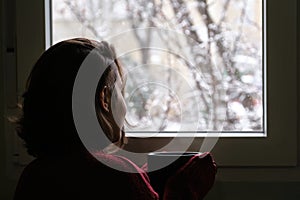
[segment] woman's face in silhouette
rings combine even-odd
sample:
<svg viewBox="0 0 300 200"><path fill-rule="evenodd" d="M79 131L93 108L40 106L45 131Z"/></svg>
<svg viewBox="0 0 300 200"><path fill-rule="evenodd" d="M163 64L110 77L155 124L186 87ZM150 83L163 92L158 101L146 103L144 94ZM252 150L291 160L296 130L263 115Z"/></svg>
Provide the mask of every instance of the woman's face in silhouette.
<svg viewBox="0 0 300 200"><path fill-rule="evenodd" d="M124 125L126 112L126 105L123 94L122 92L125 86L125 84L121 79L119 73L117 73L117 77L113 91L111 97L111 106L110 104L111 109L111 113L117 125L121 130Z"/></svg>

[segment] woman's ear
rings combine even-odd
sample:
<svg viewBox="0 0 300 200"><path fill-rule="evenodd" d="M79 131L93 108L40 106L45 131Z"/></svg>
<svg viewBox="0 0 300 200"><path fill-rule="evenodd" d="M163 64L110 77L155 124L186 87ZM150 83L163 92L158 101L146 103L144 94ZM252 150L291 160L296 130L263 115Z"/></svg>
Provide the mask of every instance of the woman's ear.
<svg viewBox="0 0 300 200"><path fill-rule="evenodd" d="M103 109L108 112L109 112L109 97L110 99L109 94L108 87L106 86L104 86L100 93L100 104Z"/></svg>

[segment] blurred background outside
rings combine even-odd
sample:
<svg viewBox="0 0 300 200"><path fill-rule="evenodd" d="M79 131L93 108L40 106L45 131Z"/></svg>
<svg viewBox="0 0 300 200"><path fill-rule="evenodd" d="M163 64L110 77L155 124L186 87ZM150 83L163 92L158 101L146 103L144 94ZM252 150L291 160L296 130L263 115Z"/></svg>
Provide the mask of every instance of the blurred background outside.
<svg viewBox="0 0 300 200"><path fill-rule="evenodd" d="M126 132L170 132L175 131L190 132L232 132L237 134L244 133L250 134L264 131L264 87L264 49L263 0L100 0L52 0L52 44L73 37L86 37L98 40L107 40L115 46L120 59L127 72L127 79L125 91L125 98L127 105L127 120L135 126L126 126ZM161 48L146 48L160 45Z"/></svg>

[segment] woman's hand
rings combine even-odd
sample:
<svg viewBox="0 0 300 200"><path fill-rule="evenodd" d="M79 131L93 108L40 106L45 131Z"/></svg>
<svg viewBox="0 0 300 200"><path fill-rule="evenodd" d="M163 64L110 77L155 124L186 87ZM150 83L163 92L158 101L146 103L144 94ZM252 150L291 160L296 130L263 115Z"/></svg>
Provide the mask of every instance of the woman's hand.
<svg viewBox="0 0 300 200"><path fill-rule="evenodd" d="M193 156L186 164L177 171L175 175L169 178L166 185L164 195L164 200L171 200L169 199L176 200L199 200L203 199L212 187L215 180L215 176L217 172L217 167L215 162L211 154L207 152L202 154Z"/></svg>

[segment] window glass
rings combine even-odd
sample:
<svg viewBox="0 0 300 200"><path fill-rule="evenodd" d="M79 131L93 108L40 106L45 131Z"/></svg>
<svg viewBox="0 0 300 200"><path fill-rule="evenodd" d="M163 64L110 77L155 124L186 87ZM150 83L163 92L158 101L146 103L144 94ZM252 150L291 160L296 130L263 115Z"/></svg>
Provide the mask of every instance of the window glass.
<svg viewBox="0 0 300 200"><path fill-rule="evenodd" d="M265 134L265 87L265 80L264 9L264 0L170 0L166 1L158 0L68 0L52 0L52 44L71 37L86 37L99 40L108 40L115 46L120 59L126 69L126 79L125 98L127 106L127 119L130 125L126 125L126 132L137 134L150 134L154 136L161 136L156 132L168 134L179 131L185 133L198 131L199 133L220 132L235 134L240 136L258 133Z"/></svg>

